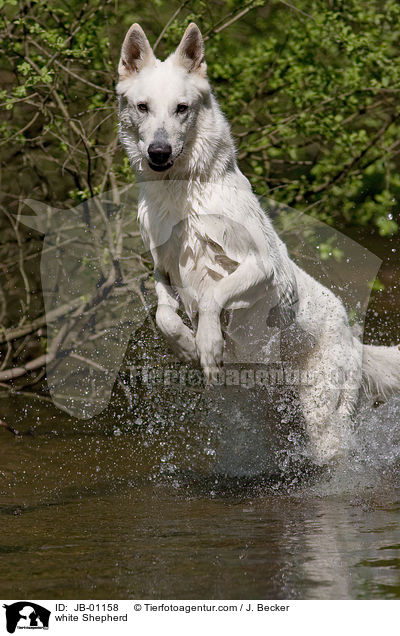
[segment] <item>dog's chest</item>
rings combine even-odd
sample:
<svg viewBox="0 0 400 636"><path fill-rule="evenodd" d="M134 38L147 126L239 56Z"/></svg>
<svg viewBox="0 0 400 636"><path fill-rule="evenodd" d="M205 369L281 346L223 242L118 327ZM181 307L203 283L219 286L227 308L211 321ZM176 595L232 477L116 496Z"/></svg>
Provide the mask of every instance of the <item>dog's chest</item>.
<svg viewBox="0 0 400 636"><path fill-rule="evenodd" d="M212 227L204 223L200 217L196 219L185 219L173 227L168 241L156 248L156 254L157 262L168 275L171 283L177 290L188 314L192 317L197 312L199 300L206 289L208 290L220 280L234 271L239 263L228 256L222 245L218 242L219 236L213 236Z"/></svg>
<svg viewBox="0 0 400 636"><path fill-rule="evenodd" d="M160 188L159 184L146 184L139 206L139 220L144 234L153 255L155 266L163 270L169 277L171 283L177 290L189 314L196 313L198 300L206 289L234 271L239 264L238 251L235 245L234 233L230 228L226 217L213 211L217 208L221 210L221 205L215 206L215 191L211 195L207 188L193 188L189 193L187 183L182 186L177 182L170 189L167 184Z"/></svg>

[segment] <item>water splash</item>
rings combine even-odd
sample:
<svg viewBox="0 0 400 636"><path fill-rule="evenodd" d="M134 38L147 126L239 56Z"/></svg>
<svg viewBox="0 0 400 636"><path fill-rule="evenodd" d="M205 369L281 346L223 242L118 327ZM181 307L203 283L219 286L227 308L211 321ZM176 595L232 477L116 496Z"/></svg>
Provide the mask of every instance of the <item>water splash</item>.
<svg viewBox="0 0 400 636"><path fill-rule="evenodd" d="M322 495L347 493L364 493L396 488L400 486L400 397L396 396L389 399L386 403L376 407L372 406L364 407L358 414L355 420L354 429L350 441L350 447L347 457L330 471L330 479L314 488L314 492Z"/></svg>
<svg viewBox="0 0 400 636"><path fill-rule="evenodd" d="M182 422L178 427L170 421L158 419L157 437L163 440L163 456L153 470L153 480L169 482L187 495L198 493L209 496L278 493L291 493L298 496L366 495L400 486L400 397L393 397L385 404L375 407L365 407L360 411L355 420L347 454L337 463L323 467L315 465L301 421L292 395L279 395L273 409L267 410L268 401L250 391L234 397L222 393L212 396L197 422ZM154 428L146 428L147 445L151 436L155 434ZM183 398L181 408L185 408Z"/></svg>

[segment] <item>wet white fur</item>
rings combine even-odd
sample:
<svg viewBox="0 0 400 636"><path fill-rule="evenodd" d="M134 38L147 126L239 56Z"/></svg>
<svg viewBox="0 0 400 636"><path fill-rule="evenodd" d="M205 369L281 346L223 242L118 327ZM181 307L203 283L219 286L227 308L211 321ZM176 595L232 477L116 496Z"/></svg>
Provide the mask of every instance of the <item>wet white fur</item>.
<svg viewBox="0 0 400 636"><path fill-rule="evenodd" d="M269 331L267 324L271 309L278 307L282 318L294 311L295 336L283 345L283 354L313 379L311 384L300 386L300 398L315 461L325 463L338 456L345 447L362 382L374 397L385 396L400 388L400 353L397 348L363 346L353 335L342 302L289 259L286 249L237 165L234 145L228 124L211 92L206 73L201 35L195 25L189 26L177 51L163 62L156 59L141 28L134 24L127 35L122 49L117 90L120 101L120 137L140 183L139 219L145 243L150 248L154 261L158 307L156 317L158 326L177 355L184 360L199 362L210 380L224 359L246 362L269 362ZM172 166L164 172L154 172L148 162L148 147L160 130L172 149ZM193 328L186 326L177 313L181 302ZM180 102L188 105L187 114L176 113ZM137 103L147 103L148 113L138 111Z"/></svg>

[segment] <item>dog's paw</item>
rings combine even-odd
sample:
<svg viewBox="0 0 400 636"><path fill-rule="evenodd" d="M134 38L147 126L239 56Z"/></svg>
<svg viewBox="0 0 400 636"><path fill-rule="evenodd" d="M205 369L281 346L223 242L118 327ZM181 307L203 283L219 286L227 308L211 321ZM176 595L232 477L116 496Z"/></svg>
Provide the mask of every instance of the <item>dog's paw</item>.
<svg viewBox="0 0 400 636"><path fill-rule="evenodd" d="M166 306L158 306L156 317L156 323L166 339L169 345L178 358L186 362L193 363L198 363L199 359L194 336L191 330L184 324L179 315L170 308Z"/></svg>
<svg viewBox="0 0 400 636"><path fill-rule="evenodd" d="M208 383L212 384L217 380L218 374L222 366L223 362L224 340L220 329L203 326L201 329L199 327L196 337L196 345L200 363Z"/></svg>
<svg viewBox="0 0 400 636"><path fill-rule="evenodd" d="M183 326L180 331L177 335L176 340L172 346L177 356L182 360L186 362L193 363L199 363L199 358L193 334L187 326L183 324Z"/></svg>

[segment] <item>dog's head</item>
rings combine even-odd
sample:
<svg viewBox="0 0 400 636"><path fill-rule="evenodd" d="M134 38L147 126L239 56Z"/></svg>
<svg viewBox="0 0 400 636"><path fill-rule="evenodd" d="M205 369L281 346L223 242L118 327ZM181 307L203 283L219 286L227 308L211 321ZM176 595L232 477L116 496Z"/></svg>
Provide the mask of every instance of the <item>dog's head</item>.
<svg viewBox="0 0 400 636"><path fill-rule="evenodd" d="M118 71L120 79L116 89L120 100L120 136L135 169L145 172L163 173L168 171L177 160L182 161L187 149L194 137L200 110L210 99L210 88L206 75L206 65L204 59L204 45L200 30L193 22L188 26L176 51L162 62L155 57L147 38L141 27L137 24L132 25L125 37L122 47Z"/></svg>

